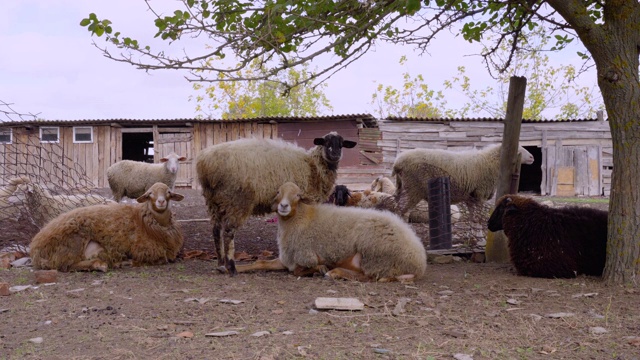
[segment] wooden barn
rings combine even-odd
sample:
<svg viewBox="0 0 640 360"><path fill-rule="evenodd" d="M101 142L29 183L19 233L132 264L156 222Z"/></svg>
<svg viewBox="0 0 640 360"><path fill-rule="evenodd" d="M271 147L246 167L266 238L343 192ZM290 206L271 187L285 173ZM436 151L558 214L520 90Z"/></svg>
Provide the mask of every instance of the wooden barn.
<svg viewBox="0 0 640 360"><path fill-rule="evenodd" d="M552 196L609 196L613 164L612 153L612 140L608 121L597 119L562 120L523 120L520 135L520 144L535 156L534 165L522 166L519 191ZM384 166L389 174L396 157L402 151L415 148L462 149L478 149L493 144L502 142L504 123L503 119L486 118L470 119L428 119L391 117L377 122L383 138L378 143L382 153Z"/></svg>
<svg viewBox="0 0 640 360"><path fill-rule="evenodd" d="M142 120L128 119L25 121L0 123L0 176L2 184L14 174L27 174L58 185L79 184L97 187L108 187L106 171L109 166L118 161L125 159L150 162L158 162L160 158L173 151L188 158L180 167L176 183L178 187L198 188L195 172L195 158L199 151L211 145L246 137L269 138L282 138L306 148L312 147L313 138L322 136L331 131L337 131L346 139L358 141L359 145L344 152L341 173L345 178L364 176L372 179L379 170L366 170L370 164L374 166L382 161L381 152L375 150L380 136L373 117L365 114L313 117L270 117L250 119L216 120L188 119L164 119Z"/></svg>

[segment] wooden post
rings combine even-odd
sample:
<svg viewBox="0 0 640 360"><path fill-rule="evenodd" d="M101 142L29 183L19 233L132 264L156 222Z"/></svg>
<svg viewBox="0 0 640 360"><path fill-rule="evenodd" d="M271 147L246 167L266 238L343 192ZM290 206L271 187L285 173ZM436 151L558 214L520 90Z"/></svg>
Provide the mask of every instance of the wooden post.
<svg viewBox="0 0 640 360"><path fill-rule="evenodd" d="M513 168L517 169L517 156L524 103L526 86L526 78L514 76L510 78L510 83L504 129L498 182L496 196L496 201L503 195L509 193L512 182ZM507 239L503 232L488 233L485 253L487 262L509 263L508 243Z"/></svg>

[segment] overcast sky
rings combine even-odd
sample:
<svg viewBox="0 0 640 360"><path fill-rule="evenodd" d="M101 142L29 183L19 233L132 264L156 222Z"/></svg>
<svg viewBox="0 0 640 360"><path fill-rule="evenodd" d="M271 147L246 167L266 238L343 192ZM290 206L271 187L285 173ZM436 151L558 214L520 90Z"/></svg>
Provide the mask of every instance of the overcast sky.
<svg viewBox="0 0 640 360"><path fill-rule="evenodd" d="M93 11L101 18L110 18L116 30L139 39L150 39L154 33L153 18L143 0L114 0L92 1L64 0L0 0L0 42L2 53L0 57L0 100L14 104L14 109L21 112L40 113L39 117L51 120L122 118L150 119L157 118L189 118L195 116L195 105L188 97L196 93L180 72L160 71L146 73L130 65L107 59L92 44L92 39L86 28L80 27L79 22ZM410 47L382 45L330 79L325 92L334 109L333 114L372 113L371 98L377 83L398 86L402 83L402 74L407 71L414 76L421 72L432 89L441 89L443 81L457 75L457 66L467 66L467 74L478 87L492 83L479 57L470 55L478 53L479 49L452 35L442 34L430 49L430 54L417 56ZM552 59L560 63L579 63L574 51L565 51ZM173 0L153 0L151 4L175 8ZM463 102L456 94L448 94L448 107ZM595 75L581 77L581 82L595 85ZM409 56L409 62L401 67L398 62L402 55ZM100 45L104 44L104 39L95 39Z"/></svg>

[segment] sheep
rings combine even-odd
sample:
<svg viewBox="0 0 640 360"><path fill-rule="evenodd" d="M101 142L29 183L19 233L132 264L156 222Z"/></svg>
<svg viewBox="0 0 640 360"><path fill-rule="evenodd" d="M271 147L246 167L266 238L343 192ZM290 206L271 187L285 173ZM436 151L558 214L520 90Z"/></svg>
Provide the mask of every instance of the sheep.
<svg viewBox="0 0 640 360"><path fill-rule="evenodd" d="M504 195L499 200L487 223L488 229L493 232L503 230L507 238L510 258L519 275L546 278L573 278L580 274L602 276L606 258L608 211L584 207L572 206L560 208L552 208L539 203L531 198L515 195Z"/></svg>
<svg viewBox="0 0 640 360"><path fill-rule="evenodd" d="M394 162L392 174L396 176L396 198L401 215L413 208L421 200L427 200L429 179L445 176L450 177L451 204L457 204L462 202L473 203L480 203L490 199L493 195L496 189L499 172L501 145L492 145L484 149L471 151L454 151L434 149L413 149L401 153ZM532 164L534 160L533 156L520 145L519 150L522 164Z"/></svg>
<svg viewBox="0 0 640 360"><path fill-rule="evenodd" d="M106 198L97 194L68 194L53 195L45 188L41 185L36 183L19 185L19 188L23 190L25 194L25 204L28 212L36 226L41 228L48 222L59 215L73 209L92 205L114 203L114 201Z"/></svg>
<svg viewBox="0 0 640 360"><path fill-rule="evenodd" d="M379 192L383 192L389 194L394 194L396 191L396 187L392 180L384 175L381 175L372 181L370 189L372 191Z"/></svg>
<svg viewBox="0 0 640 360"><path fill-rule="evenodd" d="M130 263L134 266L163 264L175 260L183 244L183 236L171 212L170 201L181 201L185 196L173 192L164 183L156 183L145 193L137 199L138 204L129 204L113 203L106 205L94 205L73 210L56 217L35 235L30 244L30 253L35 269L55 269L61 271L105 271Z"/></svg>
<svg viewBox="0 0 640 360"><path fill-rule="evenodd" d="M272 260L260 260L250 264L236 266L239 273L257 270L287 270L298 276L309 275L319 272L330 278L363 281L411 281L424 275L427 265L425 248L410 226L392 212L360 208L338 207L327 204L312 204L299 187L290 181L280 187L272 205L278 216L278 236L279 258Z"/></svg>
<svg viewBox="0 0 640 360"><path fill-rule="evenodd" d="M386 207L393 203L393 197L391 194L368 190L351 192L345 185L336 185L332 194L330 197L332 203L339 206L355 206L365 208L375 208L379 205L384 202ZM388 198L390 202L385 202Z"/></svg>
<svg viewBox="0 0 640 360"><path fill-rule="evenodd" d="M173 190L179 167L179 162L187 160L186 157L178 155L172 151L170 154L160 159L160 163L156 164L127 160L122 160L111 165L107 170L107 175L110 188L113 194L114 200L118 203L125 196L133 199L137 198L146 192L154 183L159 182L164 183Z"/></svg>
<svg viewBox="0 0 640 360"><path fill-rule="evenodd" d="M302 148L282 140L260 139L241 139L211 146L200 152L196 160L196 171L207 205L213 228L213 238L218 256L219 270L235 276L234 243L235 230L246 222L247 218L252 215L263 215L271 212L271 203L282 183L293 180L307 193L310 200L317 202L323 202L328 198L337 177L338 164L342 156L342 148L352 148L356 146L356 142L345 140L334 131L322 137L314 139L314 147L306 151Z"/></svg>
<svg viewBox="0 0 640 360"><path fill-rule="evenodd" d="M14 195L19 185L29 183L30 179L24 176L16 177L10 179L6 185L0 189L0 220L6 220L18 217L19 211L18 205L21 205L22 201L20 198Z"/></svg>

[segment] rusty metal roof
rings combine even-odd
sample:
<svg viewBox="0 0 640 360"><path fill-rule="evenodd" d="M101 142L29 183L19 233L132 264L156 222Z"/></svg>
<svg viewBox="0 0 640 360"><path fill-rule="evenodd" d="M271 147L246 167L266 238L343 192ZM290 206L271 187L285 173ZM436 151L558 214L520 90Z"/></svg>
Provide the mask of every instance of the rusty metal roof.
<svg viewBox="0 0 640 360"><path fill-rule="evenodd" d="M274 116L251 118L223 119L176 118L174 119L132 119L126 118L104 119L83 119L65 120L61 119L53 120L46 120L42 119L34 120L25 120L0 122L0 125L7 126L20 126L29 125L33 126L42 125L86 125L117 124L122 126L149 125L183 125L187 123L210 123L215 122L234 123L255 122L259 123L278 122L303 122L326 121L338 121L351 120L362 121L369 124L375 124L376 119L371 114L346 114L342 115L332 115L309 117L285 116Z"/></svg>
<svg viewBox="0 0 640 360"><path fill-rule="evenodd" d="M475 118L428 118L406 117L389 116L385 119L380 119L383 120L394 121L417 122L504 122L504 118L491 118L487 117ZM600 121L596 118L590 119L584 118L582 119L523 119L522 122L525 123L540 123L573 122Z"/></svg>

